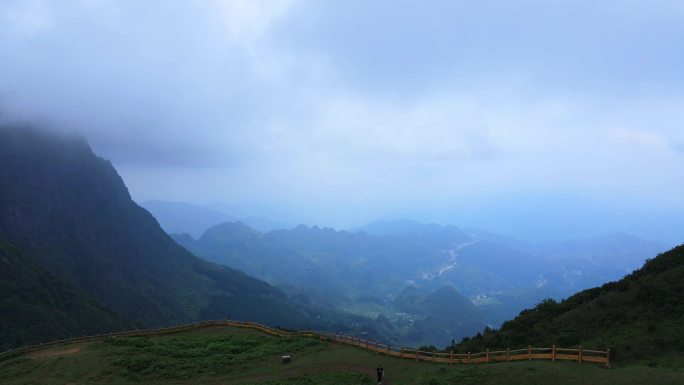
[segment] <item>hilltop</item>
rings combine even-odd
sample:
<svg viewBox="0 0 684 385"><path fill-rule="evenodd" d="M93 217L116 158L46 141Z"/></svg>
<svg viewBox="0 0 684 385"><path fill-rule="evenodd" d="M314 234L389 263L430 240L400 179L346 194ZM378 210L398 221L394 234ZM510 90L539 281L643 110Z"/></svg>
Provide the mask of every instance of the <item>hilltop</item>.
<svg viewBox="0 0 684 385"><path fill-rule="evenodd" d="M457 351L476 351L483 347L493 348L531 344L574 346L583 345L610 347L615 358L621 360L641 360L656 363L661 357L680 357L684 352L684 256L684 244L649 260L639 269L617 281L577 293L560 302L549 299L542 302L532 309L522 311L518 317L504 323L499 330L490 330L473 338L467 338L454 347Z"/></svg>

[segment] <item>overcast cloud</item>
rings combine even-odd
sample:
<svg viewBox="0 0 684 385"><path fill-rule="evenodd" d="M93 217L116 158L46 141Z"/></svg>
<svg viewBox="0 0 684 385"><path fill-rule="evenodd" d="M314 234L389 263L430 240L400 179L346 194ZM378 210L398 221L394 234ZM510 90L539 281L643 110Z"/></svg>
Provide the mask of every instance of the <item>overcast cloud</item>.
<svg viewBox="0 0 684 385"><path fill-rule="evenodd" d="M5 121L30 121L58 129L83 133L98 153L114 162L136 200L161 199L201 203L279 202L299 211L305 219L335 226L352 226L377 217L413 213L419 218L466 225L455 208L512 195L570 196L608 204L615 210L683 210L684 189L684 4L680 1L257 1L112 1L104 0L24 1L6 0L0 3L0 113Z"/></svg>

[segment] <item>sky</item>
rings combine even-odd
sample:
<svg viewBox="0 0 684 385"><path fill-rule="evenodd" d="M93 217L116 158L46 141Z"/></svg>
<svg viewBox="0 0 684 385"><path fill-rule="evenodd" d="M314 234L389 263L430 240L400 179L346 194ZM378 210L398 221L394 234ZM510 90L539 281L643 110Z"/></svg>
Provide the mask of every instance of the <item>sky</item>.
<svg viewBox="0 0 684 385"><path fill-rule="evenodd" d="M603 232L626 231L671 243L682 242L684 225L684 1L521 0L517 1L394 1L246 0L224 1L5 0L0 3L0 121L23 122L84 135L98 154L112 161L137 201L156 199L204 204L223 202L278 219L350 228L378 218L406 218L487 228L526 238L589 236Z"/></svg>

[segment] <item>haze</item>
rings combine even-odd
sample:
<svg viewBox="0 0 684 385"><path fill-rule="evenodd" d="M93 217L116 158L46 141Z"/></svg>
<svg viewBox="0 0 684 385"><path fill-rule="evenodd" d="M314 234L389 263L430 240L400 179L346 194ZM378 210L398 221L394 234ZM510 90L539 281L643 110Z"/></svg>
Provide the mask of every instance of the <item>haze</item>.
<svg viewBox="0 0 684 385"><path fill-rule="evenodd" d="M0 115L3 122L32 124L83 134L97 153L112 161L137 201L157 199L204 204L224 202L276 220L350 228L380 218L405 218L480 227L532 240L561 239L622 231L670 244L680 243L684 225L684 98L684 5L679 1L222 1L8 1L0 2Z"/></svg>

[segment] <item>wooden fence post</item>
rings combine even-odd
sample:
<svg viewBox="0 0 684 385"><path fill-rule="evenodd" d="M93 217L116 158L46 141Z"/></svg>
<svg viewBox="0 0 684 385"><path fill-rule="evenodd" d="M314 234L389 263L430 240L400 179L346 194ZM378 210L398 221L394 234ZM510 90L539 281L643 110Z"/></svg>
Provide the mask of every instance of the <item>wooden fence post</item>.
<svg viewBox="0 0 684 385"><path fill-rule="evenodd" d="M531 356L532 353L531 352L532 350L531 345L528 345L528 360L531 360L532 357Z"/></svg>
<svg viewBox="0 0 684 385"><path fill-rule="evenodd" d="M583 346L579 345L578 352L578 357L579 363L582 363L582 347Z"/></svg>
<svg viewBox="0 0 684 385"><path fill-rule="evenodd" d="M555 361L556 357L556 346L554 343L552 346L552 361Z"/></svg>
<svg viewBox="0 0 684 385"><path fill-rule="evenodd" d="M403 357L403 350L404 352L403 346L400 350L400 359L404 358Z"/></svg>
<svg viewBox="0 0 684 385"><path fill-rule="evenodd" d="M453 350L451 350L450 353L450 364L453 365Z"/></svg>
<svg viewBox="0 0 684 385"><path fill-rule="evenodd" d="M376 339L375 344L375 351L378 352L379 352L380 348L379 350L379 343Z"/></svg>
<svg viewBox="0 0 684 385"><path fill-rule="evenodd" d="M510 355L510 351L509 348L506 349L506 353L507 361L511 362L509 361L511 361Z"/></svg>
<svg viewBox="0 0 684 385"><path fill-rule="evenodd" d="M432 360L434 364L436 361L435 349L434 351L433 349L432 356Z"/></svg>
<svg viewBox="0 0 684 385"><path fill-rule="evenodd" d="M486 349L486 363L489 363L490 361L490 356L489 349Z"/></svg>
<svg viewBox="0 0 684 385"><path fill-rule="evenodd" d="M471 352L468 352L467 363L470 364L471 362Z"/></svg>
<svg viewBox="0 0 684 385"><path fill-rule="evenodd" d="M391 347L388 343L387 350L387 354L390 355L391 355Z"/></svg>
<svg viewBox="0 0 684 385"><path fill-rule="evenodd" d="M370 349L369 348L369 341L368 340L364 341L366 342L365 346L366 344L366 350Z"/></svg>
<svg viewBox="0 0 684 385"><path fill-rule="evenodd" d="M606 365L609 369L610 367L610 348L607 348L606 355Z"/></svg>

